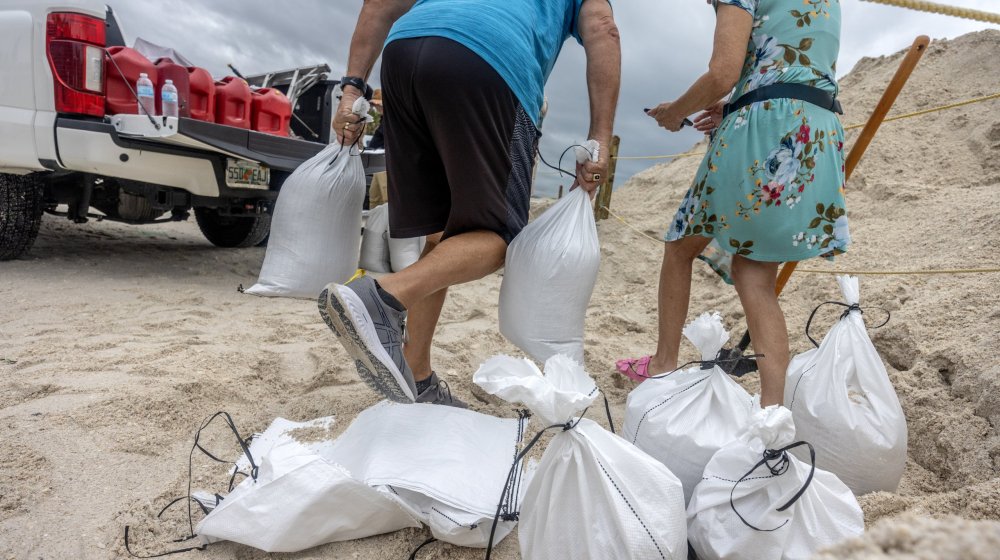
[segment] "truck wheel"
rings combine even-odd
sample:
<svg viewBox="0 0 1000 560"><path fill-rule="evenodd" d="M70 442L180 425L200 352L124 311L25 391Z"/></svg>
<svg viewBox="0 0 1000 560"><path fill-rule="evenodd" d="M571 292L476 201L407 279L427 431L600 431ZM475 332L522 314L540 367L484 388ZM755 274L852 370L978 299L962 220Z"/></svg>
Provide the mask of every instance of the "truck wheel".
<svg viewBox="0 0 1000 560"><path fill-rule="evenodd" d="M237 248L254 247L269 235L271 215L265 215L250 217L223 216L215 209L205 208L195 208L195 214L196 220L201 231L210 242L218 247L231 248Z"/></svg>
<svg viewBox="0 0 1000 560"><path fill-rule="evenodd" d="M16 259L30 249L38 234L44 208L44 194L42 185L31 176L23 176L0 174L0 261Z"/></svg>

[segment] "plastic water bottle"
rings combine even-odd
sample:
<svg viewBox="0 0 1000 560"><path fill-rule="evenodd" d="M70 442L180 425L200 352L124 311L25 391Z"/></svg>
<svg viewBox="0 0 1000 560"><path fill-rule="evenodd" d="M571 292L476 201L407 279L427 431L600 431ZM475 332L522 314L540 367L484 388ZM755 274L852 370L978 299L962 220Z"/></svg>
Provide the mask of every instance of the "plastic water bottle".
<svg viewBox="0 0 1000 560"><path fill-rule="evenodd" d="M136 87L136 91L138 99L138 115L144 115L155 116L155 89L153 84L146 73L141 73Z"/></svg>
<svg viewBox="0 0 1000 560"><path fill-rule="evenodd" d="M179 117L178 90L174 85L172 80L168 79L162 88L161 96L163 116L168 117Z"/></svg>

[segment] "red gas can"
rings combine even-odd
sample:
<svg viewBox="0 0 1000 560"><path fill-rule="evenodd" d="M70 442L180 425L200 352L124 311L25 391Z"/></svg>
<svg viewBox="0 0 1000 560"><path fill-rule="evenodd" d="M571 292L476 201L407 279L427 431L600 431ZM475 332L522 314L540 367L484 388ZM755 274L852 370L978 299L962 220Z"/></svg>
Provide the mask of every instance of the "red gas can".
<svg viewBox="0 0 1000 560"><path fill-rule="evenodd" d="M158 83L158 68L144 56L133 49L119 46L107 49L111 59L106 65L107 80L106 85L106 111L108 115L121 114L138 114L138 102L135 95L136 84L141 73L146 73L154 85Z"/></svg>
<svg viewBox="0 0 1000 560"><path fill-rule="evenodd" d="M154 82L156 86L157 93L161 92L166 81L171 79L178 92L178 102L179 110L178 112L180 117L191 117L189 103L190 91L189 74L187 68L175 63L171 58L161 58L155 62L158 73L158 80ZM160 95L156 95L156 102L157 114L162 115L162 99Z"/></svg>
<svg viewBox="0 0 1000 560"><path fill-rule="evenodd" d="M216 83L216 108L215 123L246 129L251 128L251 91L249 85L241 78L230 76Z"/></svg>
<svg viewBox="0 0 1000 560"><path fill-rule="evenodd" d="M190 89L189 104L191 118L204 121L215 122L215 83L210 73L205 69L194 67L188 67Z"/></svg>
<svg viewBox="0 0 1000 560"><path fill-rule="evenodd" d="M292 111L292 107L288 98L278 90L270 88L264 88L252 92L252 129L260 132L288 137Z"/></svg>

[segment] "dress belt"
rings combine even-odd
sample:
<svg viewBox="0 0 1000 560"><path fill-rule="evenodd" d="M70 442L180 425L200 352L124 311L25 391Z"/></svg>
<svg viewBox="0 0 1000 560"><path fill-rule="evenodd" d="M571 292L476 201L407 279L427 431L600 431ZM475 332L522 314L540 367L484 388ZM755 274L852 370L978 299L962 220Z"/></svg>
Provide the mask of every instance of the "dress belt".
<svg viewBox="0 0 1000 560"><path fill-rule="evenodd" d="M780 83L761 87L743 95L736 100L725 105L723 111L723 118L751 104L776 99L794 99L804 101L842 115L844 110L834 94L819 88L803 84L791 83Z"/></svg>

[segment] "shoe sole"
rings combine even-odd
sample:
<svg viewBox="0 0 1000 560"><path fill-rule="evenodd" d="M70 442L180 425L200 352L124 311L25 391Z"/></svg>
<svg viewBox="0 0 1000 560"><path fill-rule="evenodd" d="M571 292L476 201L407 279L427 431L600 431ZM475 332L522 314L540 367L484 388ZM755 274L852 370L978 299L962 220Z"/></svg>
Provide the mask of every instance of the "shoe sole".
<svg viewBox="0 0 1000 560"><path fill-rule="evenodd" d="M415 401L402 375L380 342L372 321L362 301L351 289L341 285L331 284L320 294L318 302L319 313L326 324L340 339L344 347L354 361L358 373L362 380L378 393L392 401L402 403L411 403Z"/></svg>

